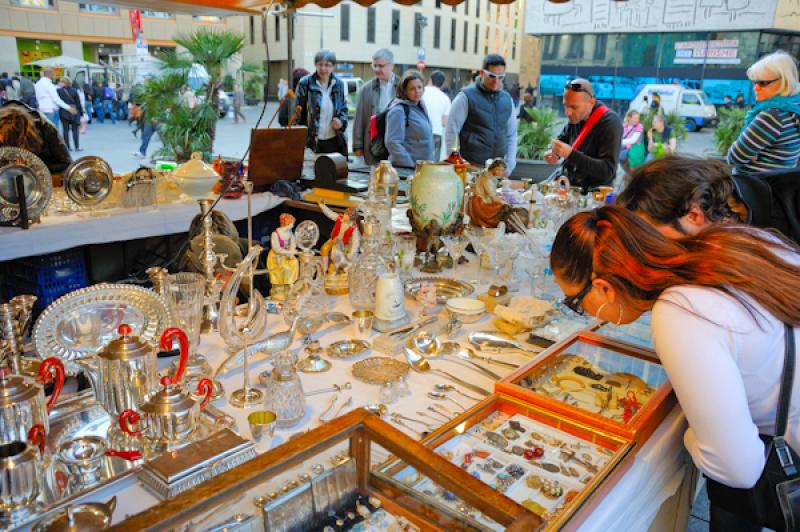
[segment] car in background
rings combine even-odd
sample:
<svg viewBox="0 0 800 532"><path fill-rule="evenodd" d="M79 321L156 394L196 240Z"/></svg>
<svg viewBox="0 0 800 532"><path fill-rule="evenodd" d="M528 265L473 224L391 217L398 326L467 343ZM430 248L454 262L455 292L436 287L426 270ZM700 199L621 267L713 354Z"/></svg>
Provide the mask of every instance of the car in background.
<svg viewBox="0 0 800 532"><path fill-rule="evenodd" d="M697 131L706 126L713 127L717 125L718 118L715 106L707 95L701 90L691 89L675 84L646 84L630 103L629 109L640 111L644 108L644 97L647 96L649 102L653 102L653 95L658 94L660 98L660 104L663 112L677 112L684 120L688 131Z"/></svg>

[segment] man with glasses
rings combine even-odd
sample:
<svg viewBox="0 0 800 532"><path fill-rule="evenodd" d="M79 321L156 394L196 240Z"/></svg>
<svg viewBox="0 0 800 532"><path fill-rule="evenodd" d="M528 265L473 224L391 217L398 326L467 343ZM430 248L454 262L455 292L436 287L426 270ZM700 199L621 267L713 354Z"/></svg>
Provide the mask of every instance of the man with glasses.
<svg viewBox="0 0 800 532"><path fill-rule="evenodd" d="M448 154L455 148L457 143L462 157L470 163L482 166L490 159L505 158L508 174L512 172L516 164L517 136L516 118L512 99L509 93L503 89L506 66L504 58L497 54L490 54L484 59L478 80L472 85L460 92L453 101L447 123L445 141Z"/></svg>
<svg viewBox="0 0 800 532"><path fill-rule="evenodd" d="M398 79L394 72L394 56L390 49L381 48L372 55L372 66L375 78L364 84L359 91L353 129L353 151L356 156L363 157L366 164L370 165L377 164L369 150L370 134L370 123L371 117L383 111L391 101L396 90Z"/></svg>
<svg viewBox="0 0 800 532"><path fill-rule="evenodd" d="M557 138L552 141L551 148L545 154L543 159L551 165L563 160L562 169L572 185L579 186L585 191L591 188L603 185L611 185L615 180L623 130L622 123L618 115L596 100L591 83L585 79L578 78L568 82L564 88L563 102L568 122Z"/></svg>

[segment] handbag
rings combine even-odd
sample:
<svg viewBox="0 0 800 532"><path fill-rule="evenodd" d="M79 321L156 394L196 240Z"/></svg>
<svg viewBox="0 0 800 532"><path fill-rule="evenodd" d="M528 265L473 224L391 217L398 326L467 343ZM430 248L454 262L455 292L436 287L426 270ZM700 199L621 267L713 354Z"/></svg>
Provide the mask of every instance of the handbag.
<svg viewBox="0 0 800 532"><path fill-rule="evenodd" d="M630 147L628 154L628 163L631 168L634 168L641 165L645 162L646 156L646 150L645 146L643 142L639 142Z"/></svg>
<svg viewBox="0 0 800 532"><path fill-rule="evenodd" d="M785 324L785 358L776 419L775 436L759 435L765 444L767 458L765 468L754 487L747 489L736 489L707 478L707 488L711 504L756 524L776 530L796 531L800 525L800 478L797 467L800 462L800 457L786 442L784 438L791 399L795 365L795 344L793 327Z"/></svg>

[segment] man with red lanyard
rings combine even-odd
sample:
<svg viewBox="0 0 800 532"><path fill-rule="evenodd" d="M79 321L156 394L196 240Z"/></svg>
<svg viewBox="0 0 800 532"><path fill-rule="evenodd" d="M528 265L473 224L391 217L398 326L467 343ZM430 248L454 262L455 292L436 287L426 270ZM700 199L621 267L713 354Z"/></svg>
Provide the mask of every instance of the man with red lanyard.
<svg viewBox="0 0 800 532"><path fill-rule="evenodd" d="M585 191L594 187L612 184L616 176L623 126L619 116L604 105L596 100L591 83L585 79L578 78L568 82L565 87L563 101L568 122L557 138L552 141L550 150L545 153L544 158L547 163L555 164L563 158L563 169L570 181L571 185L579 186Z"/></svg>

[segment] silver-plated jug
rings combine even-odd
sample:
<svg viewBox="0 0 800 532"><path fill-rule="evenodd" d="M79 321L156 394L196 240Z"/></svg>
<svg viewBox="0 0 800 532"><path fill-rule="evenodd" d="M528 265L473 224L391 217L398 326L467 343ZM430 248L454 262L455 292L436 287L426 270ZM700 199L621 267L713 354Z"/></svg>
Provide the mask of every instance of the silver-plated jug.
<svg viewBox="0 0 800 532"><path fill-rule="evenodd" d="M158 388L157 374L158 366L156 349L150 344L131 334L131 326L122 323L118 329L120 336L101 348L94 357L80 361L81 366L87 371L97 400L106 410L112 418L117 418L123 410L135 408L151 393ZM172 339L177 338L181 346L180 370L182 375L188 355L188 341L185 334L178 329L172 328L164 331L160 341L163 349L171 349Z"/></svg>
<svg viewBox="0 0 800 532"><path fill-rule="evenodd" d="M4 525L11 525L28 516L33 511L42 488L42 452L45 440L44 431L41 425L36 425L30 429L31 437L29 442L20 440L10 442L0 445L0 512L4 517Z"/></svg>
<svg viewBox="0 0 800 532"><path fill-rule="evenodd" d="M37 379L20 375L11 374L9 368L0 368L0 443L9 443L15 441L26 441L30 430L37 424L42 426L45 432L49 432L49 412L59 397L64 381L64 370L63 365L59 359L52 357L41 362ZM48 401L45 397L43 386L51 380L55 375L55 387Z"/></svg>

